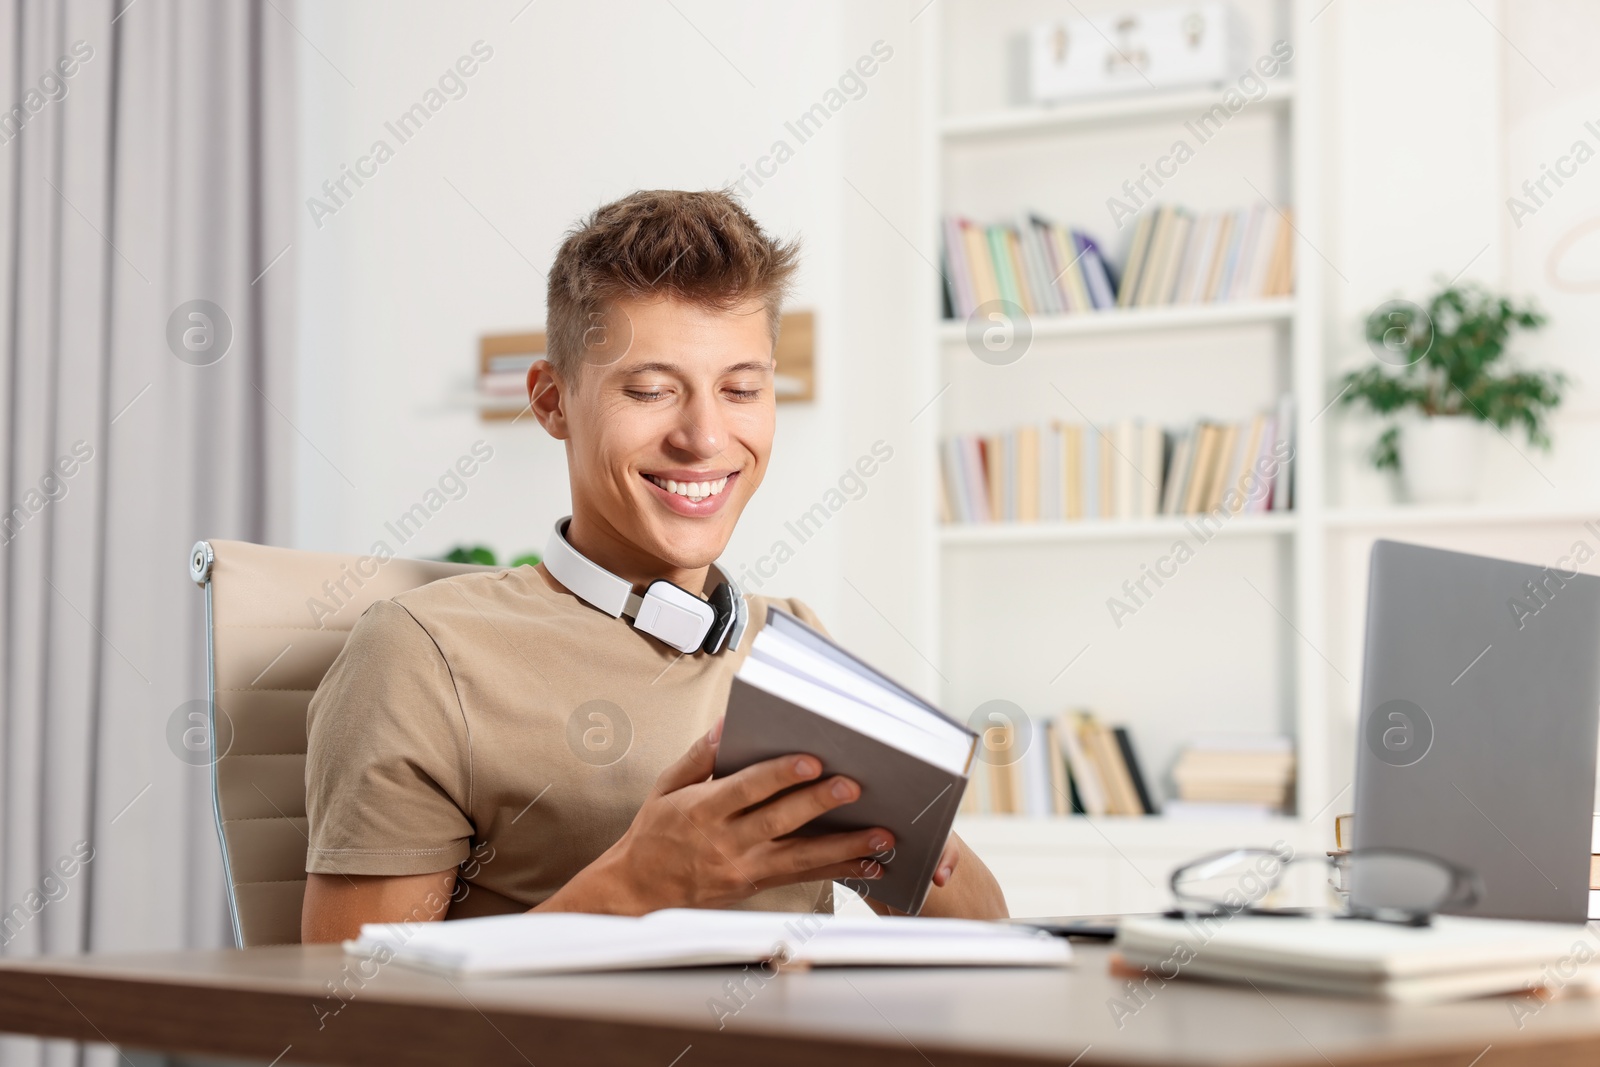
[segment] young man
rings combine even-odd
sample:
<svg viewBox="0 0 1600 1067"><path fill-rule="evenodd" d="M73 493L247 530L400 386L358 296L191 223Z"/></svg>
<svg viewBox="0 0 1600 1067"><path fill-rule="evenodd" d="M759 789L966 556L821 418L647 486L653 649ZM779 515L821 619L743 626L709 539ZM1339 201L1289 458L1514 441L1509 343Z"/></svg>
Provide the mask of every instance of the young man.
<svg viewBox="0 0 1600 1067"><path fill-rule="evenodd" d="M594 603L594 580L626 597L661 579L710 596L723 581L714 564L766 471L774 433L773 357L782 299L797 267L796 248L770 239L732 198L721 192L639 192L599 209L563 242L548 278L548 358L529 373L531 411L550 435L566 443L572 511L563 550L539 566L446 579L373 605L361 619L310 705L307 792L310 843L301 935L308 942L354 937L361 924L533 910L635 914L675 906L830 911L832 881L877 877L875 856L894 844L883 828L802 838L792 831L861 795L858 782L820 775L820 761L804 752L768 761L721 779L710 778L729 687L771 600L749 597L749 629L736 650L682 652ZM1007 912L990 871L952 834L922 914L990 918ZM803 603L775 602L814 626L820 623Z"/></svg>

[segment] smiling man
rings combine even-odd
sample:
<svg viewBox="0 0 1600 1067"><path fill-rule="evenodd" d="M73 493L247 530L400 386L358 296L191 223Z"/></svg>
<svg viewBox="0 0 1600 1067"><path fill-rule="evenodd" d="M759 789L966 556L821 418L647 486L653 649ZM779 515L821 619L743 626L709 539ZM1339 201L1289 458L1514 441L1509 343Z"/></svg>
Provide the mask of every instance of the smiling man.
<svg viewBox="0 0 1600 1067"><path fill-rule="evenodd" d="M548 357L529 371L531 412L567 452L573 516L557 526L543 565L446 579L373 605L359 622L310 704L307 792L310 843L301 934L307 942L353 937L361 923L450 918L533 909L633 914L679 906L829 911L833 880L873 878L893 836L880 827L823 836L793 836L817 815L858 799L859 783L822 774L816 757L798 752L719 779L710 778L731 681L771 603L820 626L800 601L747 598L750 633L739 635L733 581L714 564L766 472L774 435L774 353L782 301L797 268L796 248L770 239L725 192L649 191L603 206L567 237L548 276ZM922 914L1003 917L1004 899L988 870L952 834Z"/></svg>

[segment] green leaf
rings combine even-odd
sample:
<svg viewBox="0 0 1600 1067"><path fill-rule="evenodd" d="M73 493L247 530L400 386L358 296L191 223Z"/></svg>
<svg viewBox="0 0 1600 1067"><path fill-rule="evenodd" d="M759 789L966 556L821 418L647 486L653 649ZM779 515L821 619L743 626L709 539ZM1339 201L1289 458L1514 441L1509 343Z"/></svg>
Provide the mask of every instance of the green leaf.
<svg viewBox="0 0 1600 1067"><path fill-rule="evenodd" d="M497 560L492 550L486 546L478 545L476 546L457 546L451 549L441 560L446 562L494 566Z"/></svg>
<svg viewBox="0 0 1600 1067"><path fill-rule="evenodd" d="M1549 449L1548 415L1561 405L1569 379L1557 371L1512 368L1508 345L1515 330L1535 331L1547 323L1547 317L1532 304L1518 305L1509 298L1493 294L1477 283L1445 286L1428 299L1425 308L1385 305L1367 317L1364 332L1369 345L1382 345L1403 367L1377 361L1340 378L1339 406L1363 408L1376 415L1389 417L1411 409L1427 416L1464 414L1488 422L1503 430L1521 427L1533 446ZM1399 469L1398 429L1392 422L1374 445L1370 458L1379 469Z"/></svg>
<svg viewBox="0 0 1600 1067"><path fill-rule="evenodd" d="M511 560L508 566L514 568L526 565L535 566L541 562L541 556L533 552L526 552Z"/></svg>

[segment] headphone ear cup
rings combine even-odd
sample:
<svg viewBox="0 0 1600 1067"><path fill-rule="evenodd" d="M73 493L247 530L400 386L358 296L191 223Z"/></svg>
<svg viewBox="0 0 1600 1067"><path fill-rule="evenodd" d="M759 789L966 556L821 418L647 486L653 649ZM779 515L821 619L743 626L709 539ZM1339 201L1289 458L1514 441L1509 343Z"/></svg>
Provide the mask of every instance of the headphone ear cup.
<svg viewBox="0 0 1600 1067"><path fill-rule="evenodd" d="M731 583L720 583L707 600L714 613L714 618L701 649L708 654L715 654L721 650L733 627L736 616L736 599Z"/></svg>

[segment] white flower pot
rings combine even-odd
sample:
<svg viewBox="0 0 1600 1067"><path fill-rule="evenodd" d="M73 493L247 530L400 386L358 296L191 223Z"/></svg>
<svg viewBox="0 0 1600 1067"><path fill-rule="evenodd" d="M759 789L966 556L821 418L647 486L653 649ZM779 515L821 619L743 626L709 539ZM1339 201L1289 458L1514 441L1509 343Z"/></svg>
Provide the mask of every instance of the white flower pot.
<svg viewBox="0 0 1600 1067"><path fill-rule="evenodd" d="M1420 504L1464 504L1474 501L1480 488L1487 425L1471 415L1418 417L1402 424L1399 445L1402 480L1407 500Z"/></svg>

